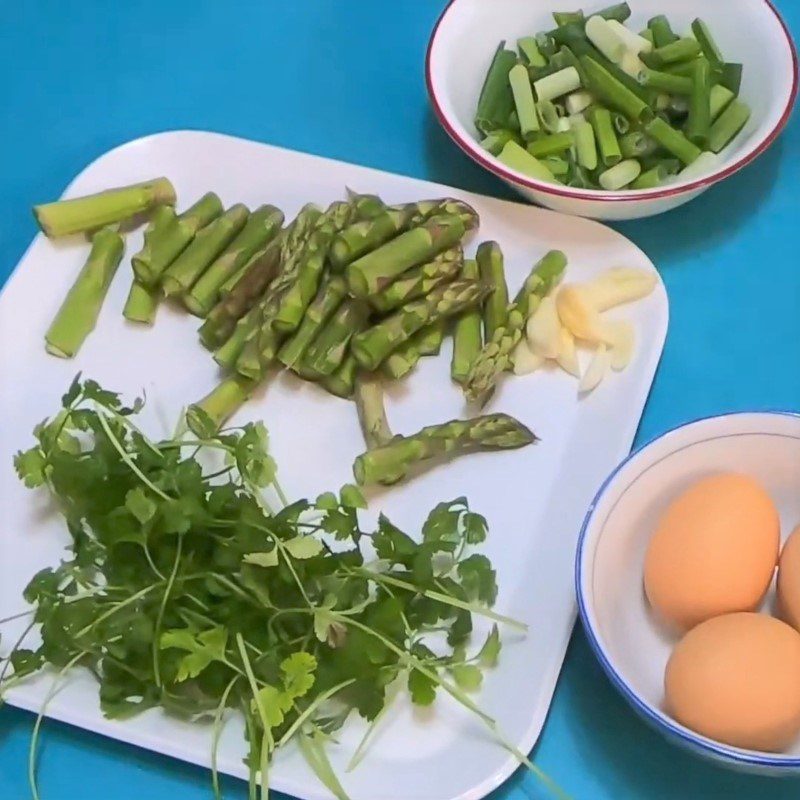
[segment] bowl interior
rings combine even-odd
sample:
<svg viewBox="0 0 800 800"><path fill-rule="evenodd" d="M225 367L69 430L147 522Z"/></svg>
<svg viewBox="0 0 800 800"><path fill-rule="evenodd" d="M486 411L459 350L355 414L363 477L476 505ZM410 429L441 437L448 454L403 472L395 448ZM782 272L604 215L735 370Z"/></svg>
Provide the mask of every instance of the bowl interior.
<svg viewBox="0 0 800 800"><path fill-rule="evenodd" d="M736 414L691 424L665 436L640 451L610 479L589 516L579 551L579 590L582 614L606 669L620 688L636 696L627 698L645 706L642 710L657 721L667 722L668 718L663 712L663 678L666 664L677 637L661 625L651 612L642 587L644 559L647 546L659 518L669 503L695 480L718 472L734 470L749 474L763 483L775 501L781 516L782 534L785 539L800 521L800 417L776 414ZM773 756L775 763L800 758L800 736L787 753ZM764 611L771 611L774 603L774 585L764 604ZM722 756L748 752L722 746ZM679 734L685 730L670 720Z"/></svg>
<svg viewBox="0 0 800 800"><path fill-rule="evenodd" d="M780 123L791 97L794 83L794 66L792 48L778 17L766 0L729 0L705 3L700 8L695 0L629 0L634 14L627 24L636 30L644 28L651 17L666 12L677 34L683 34L691 29L691 22L700 14L707 23L727 60L745 64L741 98L751 106L753 113L744 131L721 155L721 161L712 174L721 172L740 161L766 140ZM509 47L514 47L518 38L554 27L551 11L563 10L561 4L551 0L535 2L528 0L455 0L443 16L430 53L430 77L432 88L443 115L468 150L509 171L479 146L473 119L483 81L499 41L506 40ZM608 4L595 0L587 0L582 4L587 13ZM688 185L691 181L677 181L674 186Z"/></svg>

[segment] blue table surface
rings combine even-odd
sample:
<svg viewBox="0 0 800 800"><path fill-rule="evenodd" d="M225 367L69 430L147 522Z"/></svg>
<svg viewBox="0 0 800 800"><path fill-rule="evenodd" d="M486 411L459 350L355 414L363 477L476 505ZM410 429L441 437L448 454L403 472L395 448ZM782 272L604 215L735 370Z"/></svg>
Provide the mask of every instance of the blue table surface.
<svg viewBox="0 0 800 800"><path fill-rule="evenodd" d="M510 198L510 191L463 156L439 128L429 109L423 81L424 47L444 0L394 0L392 4L362 0L240 0L234 3L140 0L117 4L87 0L81 3L15 3L4 7L0 73L4 76L0 128L0 282L8 276L36 232L28 209L33 203L57 197L72 177L100 154L127 140L166 129L193 128L223 132ZM798 409L800 380L797 357L800 328L800 273L793 245L798 226L797 193L800 182L800 126L796 116L778 143L754 165L686 207L653 219L616 226L647 252L661 270L671 300L671 331L638 437L640 443L686 420L731 410ZM745 777L708 765L662 741L632 714L601 673L579 628L575 631L544 734L533 754L538 764L577 800L756 798L779 800L800 797L800 781ZM199 799L211 797L206 771L49 721L45 726L39 772L43 800ZM26 766L33 716L7 707L0 710L0 798L28 798ZM520 771L492 797L499 800L548 797L534 777ZM778 5L794 33L800 33L800 2L779 0ZM245 785L233 779L226 784L228 798L245 798Z"/></svg>

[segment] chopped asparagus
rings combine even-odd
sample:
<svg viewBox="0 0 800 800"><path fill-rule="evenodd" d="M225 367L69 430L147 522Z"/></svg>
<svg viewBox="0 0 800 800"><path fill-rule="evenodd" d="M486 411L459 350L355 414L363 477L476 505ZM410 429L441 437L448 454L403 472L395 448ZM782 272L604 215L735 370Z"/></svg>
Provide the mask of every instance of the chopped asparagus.
<svg viewBox="0 0 800 800"><path fill-rule="evenodd" d="M95 325L112 279L120 263L124 250L123 238L112 228L103 228L93 235L90 255L64 300L45 337L47 352L63 358L71 358L76 354Z"/></svg>
<svg viewBox="0 0 800 800"><path fill-rule="evenodd" d="M348 399L352 397L354 392L356 379L358 372L358 365L354 357L348 353L342 363L333 374L321 378L321 384L326 390L335 395L344 399Z"/></svg>
<svg viewBox="0 0 800 800"><path fill-rule="evenodd" d="M366 311L362 303L352 298L343 302L321 330L310 346L303 360L303 365L320 375L330 375L340 366L346 355L353 336L361 329L366 318Z"/></svg>
<svg viewBox="0 0 800 800"><path fill-rule="evenodd" d="M161 300L161 292L157 289L149 289L141 284L134 277L123 311L123 316L130 321L147 325L151 325L154 323L158 307Z"/></svg>
<svg viewBox="0 0 800 800"><path fill-rule="evenodd" d="M162 177L151 181L108 190L92 195L34 206L33 213L42 231L49 237L58 237L96 229L119 222L162 205L174 205L176 201L175 189L167 178Z"/></svg>
<svg viewBox="0 0 800 800"><path fill-rule="evenodd" d="M495 414L468 420L454 420L445 424L426 427L413 436L397 437L381 446L369 450L358 457L354 462L353 469L356 480L360 485L395 483L403 478L412 467L438 458L459 456L483 450L516 449L529 445L536 441L534 434L517 420L505 414Z"/></svg>
<svg viewBox="0 0 800 800"><path fill-rule="evenodd" d="M465 381L470 370L482 347L482 317L480 309L474 308L464 312L456 319L453 335L453 352L451 366L451 376L456 382L461 383ZM470 280L478 280L480 276L480 271L476 260L466 260L462 272L463 278ZM491 294L485 302L485 306L491 302Z"/></svg>
<svg viewBox="0 0 800 800"><path fill-rule="evenodd" d="M508 314L509 297L504 268L504 259L502 251L498 243L493 241L488 241L479 245L476 255L476 259L481 280L489 286L491 291L484 305L483 313L484 337L487 342L491 340L496 330L505 324Z"/></svg>
<svg viewBox="0 0 800 800"><path fill-rule="evenodd" d="M366 445L369 450L381 447L389 443L393 438L393 434L389 426L385 411L382 383L379 377L372 373L361 373L356 381L355 390L355 399L359 418Z"/></svg>
<svg viewBox="0 0 800 800"><path fill-rule="evenodd" d="M205 397L200 402L190 405L186 413L187 423L190 429L194 431L202 430L199 411L208 416L219 428L249 399L257 384L238 375L234 375L226 378Z"/></svg>

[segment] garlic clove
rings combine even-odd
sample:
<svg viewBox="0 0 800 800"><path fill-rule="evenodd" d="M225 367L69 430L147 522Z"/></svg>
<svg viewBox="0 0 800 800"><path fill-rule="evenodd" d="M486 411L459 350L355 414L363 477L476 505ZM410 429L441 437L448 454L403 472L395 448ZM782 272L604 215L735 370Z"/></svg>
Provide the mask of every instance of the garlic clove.
<svg viewBox="0 0 800 800"><path fill-rule="evenodd" d="M569 374L580 379L580 367L574 337L565 327L561 327L559 349L556 360L560 367Z"/></svg>
<svg viewBox="0 0 800 800"><path fill-rule="evenodd" d="M591 393L602 381L608 372L610 359L607 346L601 343L598 346L586 372L581 379L579 386L579 393L584 394Z"/></svg>
<svg viewBox="0 0 800 800"><path fill-rule="evenodd" d="M616 371L622 371L630 364L635 350L635 333L632 323L625 321L614 321L606 323L606 329L610 342L610 367Z"/></svg>
<svg viewBox="0 0 800 800"><path fill-rule="evenodd" d="M596 278L584 285L585 299L594 306L597 311L602 312L618 306L642 299L653 292L658 282L657 276L651 271L635 268L620 267L607 270Z"/></svg>
<svg viewBox="0 0 800 800"><path fill-rule="evenodd" d="M573 284L562 287L557 294L556 303L559 319L575 338L594 343L605 341L604 325L586 287L582 285Z"/></svg>
<svg viewBox="0 0 800 800"><path fill-rule="evenodd" d="M529 320L526 329L529 347L531 351L545 359L555 359L559 351L561 325L559 318L555 300L551 295L543 299L534 313Z"/></svg>
<svg viewBox="0 0 800 800"><path fill-rule="evenodd" d="M513 354L514 374L520 376L526 375L536 371L544 364L545 359L531 351L526 341L523 339L514 350Z"/></svg>

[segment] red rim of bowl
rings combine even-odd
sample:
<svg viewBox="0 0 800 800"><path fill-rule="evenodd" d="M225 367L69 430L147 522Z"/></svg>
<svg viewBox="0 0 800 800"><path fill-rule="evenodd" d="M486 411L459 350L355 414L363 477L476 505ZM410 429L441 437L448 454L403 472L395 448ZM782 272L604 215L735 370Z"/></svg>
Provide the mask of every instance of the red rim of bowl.
<svg viewBox="0 0 800 800"><path fill-rule="evenodd" d="M785 22L771 1L764 0L765 4L775 17L784 32L792 57L792 87L787 105L775 128L755 149L730 166L721 171L682 186L657 191L643 190L616 194L556 188L552 185L525 178L504 168L473 149L474 141L467 142L452 126L444 113L434 90L431 68L431 56L439 29L448 13L458 0L450 0L437 21L430 38L427 50L425 67L427 90L437 118L450 137L468 156L494 174L510 182L545 193L561 197L602 202L627 202L674 197L713 185L738 172L766 151L782 132L788 121L798 94L798 57L795 44Z"/></svg>

